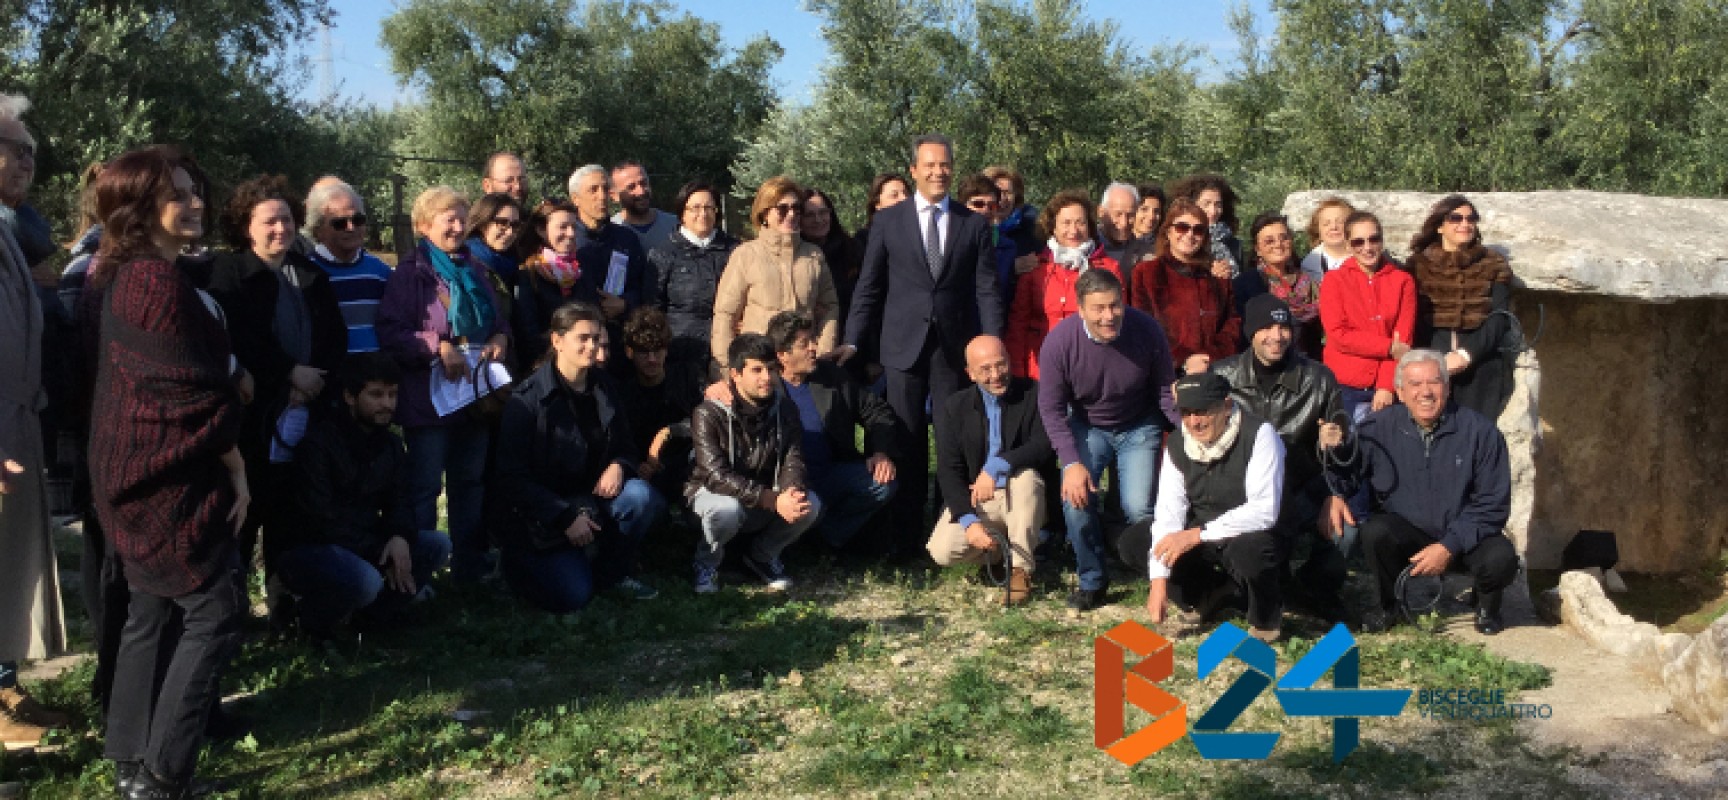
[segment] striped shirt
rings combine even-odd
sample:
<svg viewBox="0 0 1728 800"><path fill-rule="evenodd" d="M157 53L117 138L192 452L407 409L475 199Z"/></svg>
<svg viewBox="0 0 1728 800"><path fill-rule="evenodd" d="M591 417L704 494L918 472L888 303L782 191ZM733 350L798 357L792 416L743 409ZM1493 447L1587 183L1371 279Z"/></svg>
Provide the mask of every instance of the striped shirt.
<svg viewBox="0 0 1728 800"><path fill-rule="evenodd" d="M379 342L374 325L379 303L391 272L391 267L362 249L350 263L339 263L324 246L318 245L311 259L328 274L348 331L348 353L374 352L379 350Z"/></svg>

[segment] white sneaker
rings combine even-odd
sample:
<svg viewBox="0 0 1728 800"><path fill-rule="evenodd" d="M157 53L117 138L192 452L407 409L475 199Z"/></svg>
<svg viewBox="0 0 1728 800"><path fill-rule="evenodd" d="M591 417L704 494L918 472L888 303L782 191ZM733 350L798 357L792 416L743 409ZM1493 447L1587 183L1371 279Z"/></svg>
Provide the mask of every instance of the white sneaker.
<svg viewBox="0 0 1728 800"><path fill-rule="evenodd" d="M758 577L762 579L769 589L780 592L788 591L794 584L786 574L783 566L778 558L762 561L746 555L742 560Z"/></svg>

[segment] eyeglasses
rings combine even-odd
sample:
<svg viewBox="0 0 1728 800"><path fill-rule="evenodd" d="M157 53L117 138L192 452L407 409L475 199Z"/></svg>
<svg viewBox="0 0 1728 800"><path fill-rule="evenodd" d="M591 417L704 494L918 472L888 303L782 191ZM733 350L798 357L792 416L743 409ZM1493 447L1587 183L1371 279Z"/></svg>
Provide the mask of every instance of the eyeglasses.
<svg viewBox="0 0 1728 800"><path fill-rule="evenodd" d="M997 202L982 198L975 198L966 202L966 206L970 209L977 211L989 210L998 206Z"/></svg>
<svg viewBox="0 0 1728 800"><path fill-rule="evenodd" d="M1348 243L1350 247L1355 248L1363 247L1369 244L1379 245L1383 242L1383 238L1381 234L1377 234L1372 236L1364 238L1361 237L1349 239Z"/></svg>
<svg viewBox="0 0 1728 800"><path fill-rule="evenodd" d="M367 216L363 213L358 213L347 217L329 217L328 221L332 228L338 231L344 231L348 230L352 227L357 228L367 225Z"/></svg>
<svg viewBox="0 0 1728 800"><path fill-rule="evenodd" d="M0 137L0 143L11 145L13 156L21 160L28 160L34 162L36 153L35 145L23 140L6 137Z"/></svg>
<svg viewBox="0 0 1728 800"><path fill-rule="evenodd" d="M1479 222L1481 218L1479 214L1473 213L1467 215L1456 212L1450 212L1445 218L1447 223L1456 225L1467 222L1471 224L1475 224Z"/></svg>
<svg viewBox="0 0 1728 800"><path fill-rule="evenodd" d="M717 213L719 207L712 205L688 205L685 209L686 212L701 213Z"/></svg>
<svg viewBox="0 0 1728 800"><path fill-rule="evenodd" d="M1203 224L1184 222L1186 221L1178 221L1170 224L1170 228L1178 235L1187 235L1191 234L1202 235L1206 233L1207 226Z"/></svg>
<svg viewBox="0 0 1728 800"><path fill-rule="evenodd" d="M1289 243L1293 241L1293 237L1289 234L1283 234L1260 238L1259 243L1263 245Z"/></svg>
<svg viewBox="0 0 1728 800"><path fill-rule="evenodd" d="M807 217L826 217L831 213L831 209L825 206L818 206L816 207L806 207L803 211L803 215Z"/></svg>
<svg viewBox="0 0 1728 800"><path fill-rule="evenodd" d="M770 209L777 211L783 216L790 216L802 214L802 209L800 205L791 203L783 203L774 206Z"/></svg>
<svg viewBox="0 0 1728 800"><path fill-rule="evenodd" d="M515 230L520 228L523 224L522 220L503 218L494 218L489 222L492 226L509 230Z"/></svg>

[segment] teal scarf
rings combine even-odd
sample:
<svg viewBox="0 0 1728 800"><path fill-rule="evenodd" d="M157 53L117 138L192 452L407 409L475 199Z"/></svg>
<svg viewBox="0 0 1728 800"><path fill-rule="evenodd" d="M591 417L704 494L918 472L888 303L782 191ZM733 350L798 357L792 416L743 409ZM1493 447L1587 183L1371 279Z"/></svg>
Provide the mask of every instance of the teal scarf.
<svg viewBox="0 0 1728 800"><path fill-rule="evenodd" d="M457 265L448 254L422 238L419 244L422 252L447 287L450 295L450 302L447 312L452 337L459 337L474 343L483 343L491 332L494 314L491 303L473 272L464 265Z"/></svg>

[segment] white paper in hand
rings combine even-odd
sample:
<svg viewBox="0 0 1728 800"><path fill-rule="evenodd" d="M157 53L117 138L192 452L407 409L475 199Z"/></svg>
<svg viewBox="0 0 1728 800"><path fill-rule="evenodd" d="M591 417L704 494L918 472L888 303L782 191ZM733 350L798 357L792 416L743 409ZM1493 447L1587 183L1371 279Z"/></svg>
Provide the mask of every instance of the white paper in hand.
<svg viewBox="0 0 1728 800"><path fill-rule="evenodd" d="M472 403L479 397L510 384L513 379L505 367L495 362L489 362L486 366L486 373L477 377L473 373L481 363L481 348L467 344L461 348L471 373L454 380L446 378L441 360L434 360L431 365L430 395L436 413L442 418ZM480 388L476 392L476 382Z"/></svg>
<svg viewBox="0 0 1728 800"><path fill-rule="evenodd" d="M626 286L629 260L627 254L613 250L610 257L608 270L602 290L608 294L617 296L622 294Z"/></svg>

